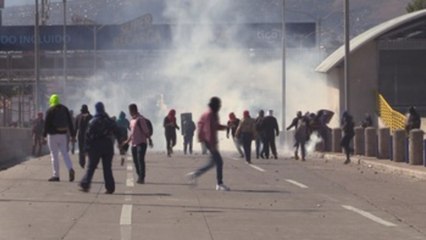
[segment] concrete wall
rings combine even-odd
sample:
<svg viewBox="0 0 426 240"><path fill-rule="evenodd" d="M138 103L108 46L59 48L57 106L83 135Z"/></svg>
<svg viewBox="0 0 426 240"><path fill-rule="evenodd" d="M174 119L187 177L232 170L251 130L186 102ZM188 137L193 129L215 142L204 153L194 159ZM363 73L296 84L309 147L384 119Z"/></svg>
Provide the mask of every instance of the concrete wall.
<svg viewBox="0 0 426 240"><path fill-rule="evenodd" d="M364 119L366 112L373 116L377 111L376 94L378 90L378 66L377 45L375 41L372 41L355 52L351 56L351 61L349 90L349 109L354 118L356 124L357 124Z"/></svg>
<svg viewBox="0 0 426 240"><path fill-rule="evenodd" d="M377 111L376 96L378 89L378 66L377 62L378 58L377 53L377 45L374 40L351 54L350 63L349 96L349 111L353 115L356 126L360 121L364 119L366 112L374 116ZM346 110L344 106L344 73L343 62L331 70L327 74L327 82L329 90L328 108L336 113L330 125L332 127L338 127L340 117L343 111Z"/></svg>
<svg viewBox="0 0 426 240"><path fill-rule="evenodd" d="M12 166L24 160L31 155L32 145L31 129L17 128L0 128L0 168L4 168Z"/></svg>

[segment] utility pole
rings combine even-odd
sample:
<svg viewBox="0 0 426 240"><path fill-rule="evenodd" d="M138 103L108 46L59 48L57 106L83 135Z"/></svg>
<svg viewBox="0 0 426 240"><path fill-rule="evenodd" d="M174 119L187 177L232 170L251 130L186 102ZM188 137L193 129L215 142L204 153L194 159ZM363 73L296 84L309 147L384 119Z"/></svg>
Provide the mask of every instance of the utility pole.
<svg viewBox="0 0 426 240"><path fill-rule="evenodd" d="M67 1L65 0L63 0L63 81L64 79L63 86L63 101L65 104L66 100L66 94L67 76L67 13L66 15L67 9Z"/></svg>
<svg viewBox="0 0 426 240"><path fill-rule="evenodd" d="M39 51L39 43L40 39L39 35L39 0L35 0L35 18L34 39L34 59L35 67L34 65L35 73L35 86L34 90L35 100L35 111L37 112L41 110L40 107L40 91L39 93L40 87L40 78Z"/></svg>
<svg viewBox="0 0 426 240"><path fill-rule="evenodd" d="M349 111L349 92L350 72L349 70L350 66L350 35L349 31L350 29L349 4L349 0L344 0L344 22L345 48L344 69L344 110Z"/></svg>
<svg viewBox="0 0 426 240"><path fill-rule="evenodd" d="M285 12L285 8L286 4L285 5L285 0L282 0L282 111L282 124L281 128L285 130L286 124L286 23L285 16L286 16Z"/></svg>

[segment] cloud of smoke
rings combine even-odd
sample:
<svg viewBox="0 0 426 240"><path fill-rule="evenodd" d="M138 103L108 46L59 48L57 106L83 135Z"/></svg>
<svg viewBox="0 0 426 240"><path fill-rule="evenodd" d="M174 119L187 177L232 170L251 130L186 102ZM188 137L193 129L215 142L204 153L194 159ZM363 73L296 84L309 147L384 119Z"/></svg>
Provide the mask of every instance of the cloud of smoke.
<svg viewBox="0 0 426 240"><path fill-rule="evenodd" d="M264 50L250 49L242 45L241 25L236 23L244 23L244 16L239 15L232 1L227 0L207 1L188 0L184 1L169 1L164 11L164 15L173 21L173 48L164 52L161 56L144 61L144 66L109 67L109 72L94 77L87 82L83 98L79 97L69 102L76 103L72 108L78 109L82 103L88 103L91 110L96 101L104 101L107 112L116 116L122 109L127 113L127 104L135 102L141 109L141 113L152 120L154 127L154 140L156 150L165 150L164 131L162 125L163 119L171 108L176 109L177 113L191 112L195 122L206 109L210 97L217 96L222 99L222 108L220 114L222 125L228 120L228 113L233 112L241 118L244 110L249 110L252 117L256 117L259 110L273 109L280 124L281 122L281 92L282 80L281 71L282 63L280 53L282 49L275 49L275 54L265 54ZM290 122L297 110L315 111L323 107L324 93L324 85L313 72L314 64L309 64L312 53L302 54L289 52L289 55L297 54L297 58L288 58L287 63L287 112L286 123ZM234 149L232 141L225 139L223 132L220 136L222 149ZM213 26L219 22L224 24L220 32ZM182 149L182 138L178 136L177 149ZM227 20L233 24L220 22L221 16L227 16Z"/></svg>

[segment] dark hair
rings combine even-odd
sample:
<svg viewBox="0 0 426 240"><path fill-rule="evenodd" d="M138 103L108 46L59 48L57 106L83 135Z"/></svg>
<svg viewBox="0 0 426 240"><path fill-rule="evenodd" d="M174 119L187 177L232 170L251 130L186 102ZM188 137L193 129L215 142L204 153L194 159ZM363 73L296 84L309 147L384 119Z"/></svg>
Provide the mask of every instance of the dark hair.
<svg viewBox="0 0 426 240"><path fill-rule="evenodd" d="M220 109L221 105L221 101L220 98L216 97L212 97L210 100L209 104L207 105L215 112L216 112Z"/></svg>
<svg viewBox="0 0 426 240"><path fill-rule="evenodd" d="M138 111L137 105L133 103L129 105L129 111L132 115L132 113L137 113Z"/></svg>

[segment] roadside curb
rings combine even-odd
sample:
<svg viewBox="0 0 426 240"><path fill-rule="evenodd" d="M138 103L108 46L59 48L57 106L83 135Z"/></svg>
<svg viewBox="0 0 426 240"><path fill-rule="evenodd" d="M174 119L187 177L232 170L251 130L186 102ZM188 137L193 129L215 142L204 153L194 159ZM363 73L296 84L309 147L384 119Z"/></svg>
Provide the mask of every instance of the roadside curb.
<svg viewBox="0 0 426 240"><path fill-rule="evenodd" d="M357 155L351 157L351 164L356 164L364 166L369 168L373 168L381 171L381 172L397 174L419 179L426 180L426 168L422 166L418 166L410 165L407 163L402 162L400 163L394 162L388 159L379 159L372 157L368 157ZM343 154L333 153L315 153L314 156L322 159L339 161L343 162L346 158Z"/></svg>

